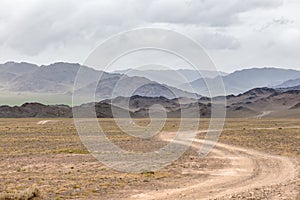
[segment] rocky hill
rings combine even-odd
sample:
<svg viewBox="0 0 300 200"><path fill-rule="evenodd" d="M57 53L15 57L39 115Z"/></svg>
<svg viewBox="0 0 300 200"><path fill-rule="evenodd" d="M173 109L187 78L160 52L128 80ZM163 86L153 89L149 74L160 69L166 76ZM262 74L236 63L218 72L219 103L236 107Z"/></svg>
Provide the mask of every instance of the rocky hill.
<svg viewBox="0 0 300 200"><path fill-rule="evenodd" d="M159 114L165 112L168 117L182 117L181 113L189 113L184 117L211 117L211 107L214 106L220 106L217 100L227 98L227 105L225 105L227 113L227 117L234 118L240 118L285 117L291 117L296 118L300 117L300 90L293 90L283 91L270 88L256 88L238 95L231 95L224 97L215 97L214 101L217 105L211 105L211 99L203 97L199 99L189 98L177 98L169 99L165 97L148 97L135 95L131 97L116 97L118 98L104 100L97 103L84 104L73 108L76 114L76 117L94 117L94 110L96 110L96 116L100 118L123 117L128 117L128 114L133 117L137 118L144 117L149 117L149 112ZM43 117L47 118L52 117L72 117L72 107L61 105L54 105L50 106L37 103L27 103L20 106L13 106L15 107L4 106L0 107L0 117ZM156 115L160 116L164 115Z"/></svg>

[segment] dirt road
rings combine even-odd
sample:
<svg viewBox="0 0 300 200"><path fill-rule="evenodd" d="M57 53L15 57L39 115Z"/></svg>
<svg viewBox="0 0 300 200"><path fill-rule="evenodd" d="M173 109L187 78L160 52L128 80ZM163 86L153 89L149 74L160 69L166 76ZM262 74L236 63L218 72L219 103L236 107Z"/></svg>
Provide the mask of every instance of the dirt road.
<svg viewBox="0 0 300 200"><path fill-rule="evenodd" d="M260 152L254 150L241 148L219 143L218 143L212 152L207 156L213 158L228 159L231 163L229 167L216 170L212 170L208 171L200 168L198 173L209 174L208 178L204 181L191 180L174 189L162 189L158 191L144 191L138 194L132 195L129 199L158 200L161 199L165 200L170 199L185 199L189 200L200 199L295 199L299 198L299 183L296 184L296 178L299 181L298 161L285 157L272 155ZM169 141L172 137L172 133L164 133L161 137L162 140ZM195 140L192 147L199 149L204 140ZM184 144L188 142L184 140L175 142Z"/></svg>
<svg viewBox="0 0 300 200"><path fill-rule="evenodd" d="M272 113L272 111L263 111L262 113L256 116L253 117L259 119L260 119Z"/></svg>

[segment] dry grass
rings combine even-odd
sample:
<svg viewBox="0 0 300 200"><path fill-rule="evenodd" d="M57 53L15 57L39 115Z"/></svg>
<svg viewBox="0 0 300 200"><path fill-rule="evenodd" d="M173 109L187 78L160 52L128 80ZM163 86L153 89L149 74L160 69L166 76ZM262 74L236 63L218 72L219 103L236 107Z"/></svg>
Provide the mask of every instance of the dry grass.
<svg viewBox="0 0 300 200"><path fill-rule="evenodd" d="M168 167L157 172L145 171L138 174L131 174L114 171L103 165L89 155L87 151L81 143L71 119L59 119L56 123L41 125L36 124L43 119L1 119L0 124L0 190L1 196L19 194L18 191L25 191L29 185L35 185L47 199L73 199L98 197L105 198L117 198L121 193L126 196L126 190L149 189L153 190L163 187L176 187L182 180L197 179L201 180L205 178L202 174L194 175L182 175L181 171L187 168L191 169L205 168L214 164L212 160L197 158L197 152L190 150L177 161ZM300 129L290 127L299 125L300 120L278 120L235 119L226 121L225 128L220 138L221 142L252 148L276 154L299 157L300 135ZM142 140L124 134L114 123L111 119L101 119L100 122L110 139L122 148L144 152L158 148L166 144L154 139ZM169 119L162 131L176 131L179 126L179 119ZM203 129L208 126L209 120L203 118L198 129ZM150 122L139 118L136 123L142 126L146 125ZM191 128L192 121L185 123L187 129ZM173 186L167 186L166 183L173 183ZM189 162L192 155L194 163Z"/></svg>
<svg viewBox="0 0 300 200"><path fill-rule="evenodd" d="M300 157L300 128L296 126L300 125L300 119L263 119L259 120L247 119L228 119L226 123L225 128L219 141L226 143L251 148L270 153L279 155L296 157Z"/></svg>
<svg viewBox="0 0 300 200"><path fill-rule="evenodd" d="M178 166L178 163L189 159L188 153L177 162L167 168L154 173L149 172L137 174L130 174L112 170L100 163L92 157L81 143L73 123L72 119L62 119L55 123L50 124L38 125L37 123L44 119L2 119L0 122L0 134L1 138L0 149L0 192L7 193L16 193L25 189L30 185L35 184L47 198L54 199L64 199L69 198L73 199L94 197L100 196L105 199L105 196L114 197L118 197L117 191L121 192L132 188L139 189L153 189L161 187L165 187L165 182L169 182L175 177L184 179L189 178L181 175L180 170L189 166L185 165ZM118 145L125 149L144 151L157 148L165 143L157 141L136 139L121 132L111 119L102 119L101 123L106 131L109 138ZM174 128L172 120L167 126ZM136 123L144 124L148 123L142 120ZM208 161L199 159L199 163L205 163Z"/></svg>
<svg viewBox="0 0 300 200"><path fill-rule="evenodd" d="M42 197L40 191L36 188L30 188L24 191L18 192L6 192L0 193L0 200L35 200L42 199Z"/></svg>

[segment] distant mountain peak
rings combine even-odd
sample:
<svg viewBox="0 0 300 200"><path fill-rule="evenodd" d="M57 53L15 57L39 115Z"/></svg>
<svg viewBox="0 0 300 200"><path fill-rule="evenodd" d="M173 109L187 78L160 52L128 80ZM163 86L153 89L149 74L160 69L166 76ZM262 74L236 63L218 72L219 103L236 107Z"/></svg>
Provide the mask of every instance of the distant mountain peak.
<svg viewBox="0 0 300 200"><path fill-rule="evenodd" d="M281 88L294 87L300 85L300 75L299 78L293 79L288 80L276 86L273 87L275 88Z"/></svg>
<svg viewBox="0 0 300 200"><path fill-rule="evenodd" d="M261 94L272 93L276 92L276 90L271 88L265 87L261 88L255 88L248 91L242 94Z"/></svg>

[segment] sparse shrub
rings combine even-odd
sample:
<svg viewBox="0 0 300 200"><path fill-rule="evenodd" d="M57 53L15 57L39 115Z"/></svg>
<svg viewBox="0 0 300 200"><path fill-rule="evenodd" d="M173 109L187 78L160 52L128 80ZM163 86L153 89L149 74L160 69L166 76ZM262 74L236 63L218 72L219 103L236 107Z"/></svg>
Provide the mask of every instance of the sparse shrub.
<svg viewBox="0 0 300 200"><path fill-rule="evenodd" d="M0 200L27 200L42 199L42 197L40 191L36 188L30 188L24 191L18 192L8 192L0 193Z"/></svg>
<svg viewBox="0 0 300 200"><path fill-rule="evenodd" d="M145 171L147 170L143 171L142 170L141 174L147 177L150 176L154 175L155 173L152 171Z"/></svg>

